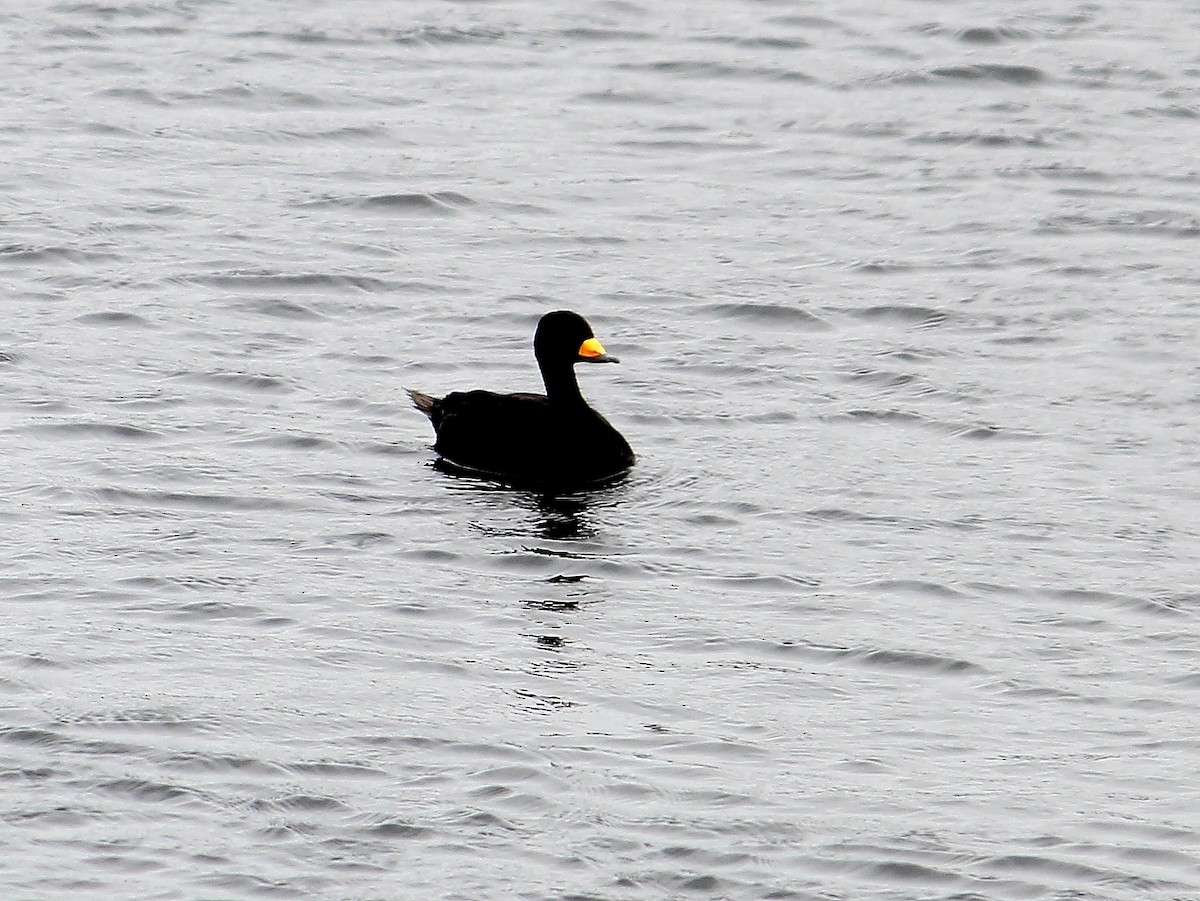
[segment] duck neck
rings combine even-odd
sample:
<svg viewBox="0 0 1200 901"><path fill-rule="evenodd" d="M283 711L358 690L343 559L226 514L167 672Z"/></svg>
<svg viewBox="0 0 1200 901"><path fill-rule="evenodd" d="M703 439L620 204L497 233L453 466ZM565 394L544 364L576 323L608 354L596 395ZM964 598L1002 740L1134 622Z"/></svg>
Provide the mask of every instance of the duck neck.
<svg viewBox="0 0 1200 901"><path fill-rule="evenodd" d="M546 395L550 403L572 405L584 403L577 381L573 365L568 363L559 365L551 364L540 367L546 391Z"/></svg>

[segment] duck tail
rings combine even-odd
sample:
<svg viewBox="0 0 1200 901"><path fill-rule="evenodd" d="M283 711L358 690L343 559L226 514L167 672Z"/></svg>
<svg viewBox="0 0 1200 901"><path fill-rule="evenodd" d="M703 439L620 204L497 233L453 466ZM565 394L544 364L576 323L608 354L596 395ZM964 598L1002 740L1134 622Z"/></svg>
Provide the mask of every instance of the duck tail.
<svg viewBox="0 0 1200 901"><path fill-rule="evenodd" d="M415 408L424 413L432 419L434 407L436 403L437 399L429 395L419 391L411 389L405 389L412 401Z"/></svg>

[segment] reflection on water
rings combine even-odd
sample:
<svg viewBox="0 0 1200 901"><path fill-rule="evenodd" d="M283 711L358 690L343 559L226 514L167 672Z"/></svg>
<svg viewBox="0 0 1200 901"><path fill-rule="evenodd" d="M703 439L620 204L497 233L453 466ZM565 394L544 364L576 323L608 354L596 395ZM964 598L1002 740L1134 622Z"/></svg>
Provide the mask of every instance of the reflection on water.
<svg viewBox="0 0 1200 901"><path fill-rule="evenodd" d="M555 492L519 487L466 470L440 458L431 465L447 478L446 488L457 493L457 502L476 508L488 509L490 516L488 524L474 523L475 528L488 534L519 538L522 534L547 541L575 542L595 539L598 533L591 514L595 509L619 507L629 478L628 471L584 489ZM570 550L547 548L544 553L573 556ZM519 520L512 515L516 511L523 511L530 515L524 520Z"/></svg>
<svg viewBox="0 0 1200 901"><path fill-rule="evenodd" d="M563 495L547 494L532 494L523 499L522 504L526 504L536 515L534 526L535 533L541 538L552 541L577 541L596 538L596 528L589 515L593 508L600 505L611 506L616 502L614 496L618 490L619 483L615 482L604 488L590 490L586 492Z"/></svg>
<svg viewBox="0 0 1200 901"><path fill-rule="evenodd" d="M588 506L586 502L575 498L565 498L548 495L538 496L534 508L539 515L535 527L540 537L551 540L571 541L594 537L594 530L587 522L586 515Z"/></svg>

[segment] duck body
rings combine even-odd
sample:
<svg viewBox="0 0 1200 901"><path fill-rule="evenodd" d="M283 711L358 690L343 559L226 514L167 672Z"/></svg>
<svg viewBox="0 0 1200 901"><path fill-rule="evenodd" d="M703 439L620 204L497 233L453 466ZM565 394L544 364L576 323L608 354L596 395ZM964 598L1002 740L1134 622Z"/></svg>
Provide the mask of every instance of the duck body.
<svg viewBox="0 0 1200 901"><path fill-rule="evenodd" d="M454 466L519 484L561 488L577 487L610 479L631 468L636 458L626 439L600 414L591 408L580 393L573 366L578 362L616 362L596 340L586 320L574 313L559 311L542 317L533 344L546 389L546 395L526 393L504 394L483 390L453 392L439 399L417 391L408 391L415 406L429 417L436 434L435 452Z"/></svg>

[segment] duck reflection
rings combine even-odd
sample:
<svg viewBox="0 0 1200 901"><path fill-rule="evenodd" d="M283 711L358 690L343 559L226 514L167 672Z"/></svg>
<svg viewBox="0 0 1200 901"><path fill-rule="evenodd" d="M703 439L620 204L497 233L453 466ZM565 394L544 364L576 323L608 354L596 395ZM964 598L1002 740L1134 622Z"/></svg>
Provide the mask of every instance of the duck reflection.
<svg viewBox="0 0 1200 901"><path fill-rule="evenodd" d="M527 505L535 514L534 528L538 537L553 541L574 541L594 539L598 532L591 515L592 511L615 506L623 494L621 487L627 480L628 474L624 473L595 486L567 494L539 493L526 495Z"/></svg>
<svg viewBox="0 0 1200 901"><path fill-rule="evenodd" d="M553 541L574 541L594 537L596 530L587 515L589 506L587 497L573 496L563 497L551 495L539 495L534 498L531 508L535 514L533 528L538 537Z"/></svg>
<svg viewBox="0 0 1200 901"><path fill-rule="evenodd" d="M604 583L596 579L596 569L612 558L613 548L604 537L608 515L626 500L625 476L568 492L522 489L460 471L439 461L436 466L456 476L443 482L447 489L458 493L463 503L473 509L470 528L502 546L492 551L501 558L496 563L507 572L519 574L518 579L504 582L517 593L513 599L524 611L528 626L520 631L526 645L523 651L513 651L524 659L520 668L529 680L512 688L513 702L527 712L545 716L575 705L570 696L576 681L569 677L586 665L588 650L576 644L571 636L574 622L609 594Z"/></svg>
<svg viewBox="0 0 1200 901"><path fill-rule="evenodd" d="M596 511L616 506L624 493L622 487L628 477L626 473L583 490L576 490L566 493L523 489L468 473L439 459L432 466L456 477L445 484L451 490L469 492L471 505L496 513L491 522L474 522L474 527L487 535L534 538L552 542L576 542L593 540L600 534L593 518ZM526 522L518 522L513 510L526 512L531 515ZM561 548L562 556L573 556L572 552ZM553 554L554 549L544 551Z"/></svg>

